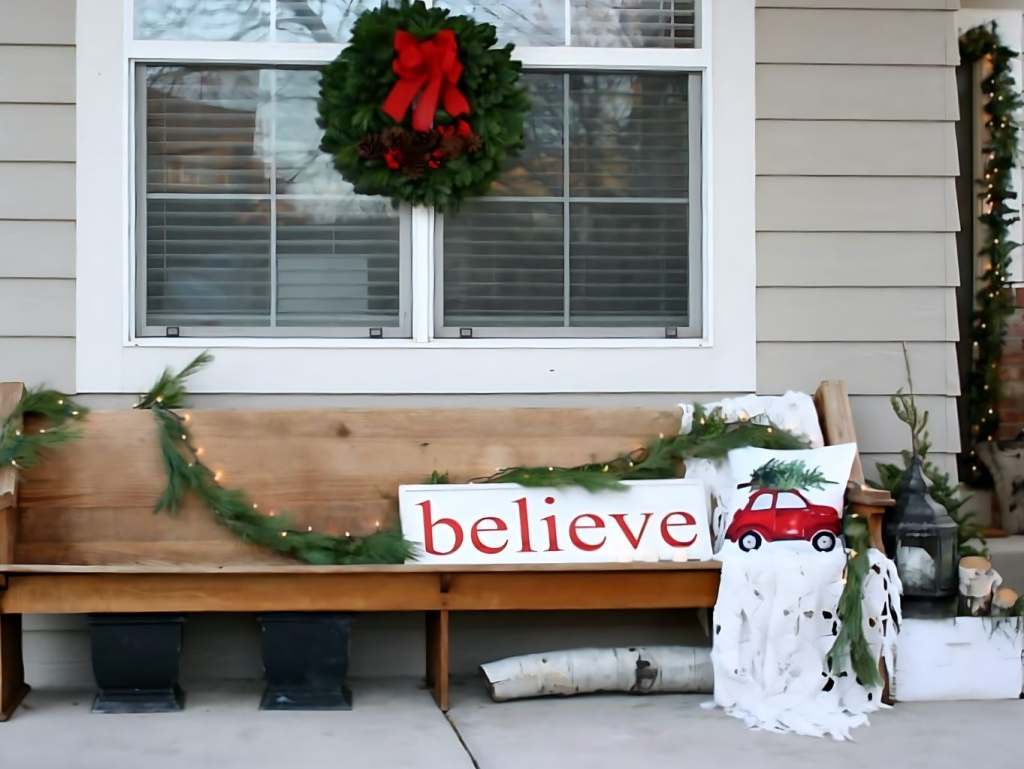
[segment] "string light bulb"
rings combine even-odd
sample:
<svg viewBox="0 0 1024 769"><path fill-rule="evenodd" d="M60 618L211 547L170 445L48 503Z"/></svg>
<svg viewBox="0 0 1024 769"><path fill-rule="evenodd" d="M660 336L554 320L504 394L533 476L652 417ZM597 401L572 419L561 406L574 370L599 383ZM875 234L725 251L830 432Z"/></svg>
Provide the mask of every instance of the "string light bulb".
<svg viewBox="0 0 1024 769"><path fill-rule="evenodd" d="M217 482L221 481L224 476L224 475L223 471L219 470L219 469L215 471L214 476L214 481Z"/></svg>

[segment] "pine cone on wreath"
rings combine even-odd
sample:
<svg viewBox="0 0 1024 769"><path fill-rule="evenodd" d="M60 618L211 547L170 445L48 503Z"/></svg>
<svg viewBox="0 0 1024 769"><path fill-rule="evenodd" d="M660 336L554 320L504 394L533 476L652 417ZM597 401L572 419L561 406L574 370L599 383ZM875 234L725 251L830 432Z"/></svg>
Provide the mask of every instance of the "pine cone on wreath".
<svg viewBox="0 0 1024 769"><path fill-rule="evenodd" d="M367 159L377 159L383 157L387 150L388 146L381 134L370 134L361 141L358 146L358 150L360 157Z"/></svg>

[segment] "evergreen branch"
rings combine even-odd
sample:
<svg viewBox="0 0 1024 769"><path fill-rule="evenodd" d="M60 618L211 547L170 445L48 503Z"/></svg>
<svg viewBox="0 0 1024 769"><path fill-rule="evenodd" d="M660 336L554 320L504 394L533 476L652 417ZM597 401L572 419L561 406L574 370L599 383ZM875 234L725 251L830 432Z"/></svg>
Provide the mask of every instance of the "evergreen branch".
<svg viewBox="0 0 1024 769"><path fill-rule="evenodd" d="M193 444L190 430L185 420L171 409L184 406L187 395L185 380L213 359L204 352L176 375L166 370L149 393L145 394L137 407L152 410L157 425L162 457L168 483L154 506L154 511L176 514L188 493L195 494L210 512L217 523L228 529L245 542L267 547L283 554L313 565L352 564L397 564L414 557L414 546L403 538L400 529L379 531L365 537L346 535L342 537L295 528L286 514L261 513L242 490L225 488L220 482L219 476L201 461Z"/></svg>
<svg viewBox="0 0 1024 769"><path fill-rule="evenodd" d="M63 444L79 440L81 436L79 423L87 417L89 410L57 390L38 388L26 392L7 418L0 425L0 466L11 464L22 471L35 465L48 450ZM18 428L15 423L20 418L35 418L41 420L45 426L31 432Z"/></svg>
<svg viewBox="0 0 1024 769"><path fill-rule="evenodd" d="M881 682L877 664L864 635L863 624L863 589L870 565L868 553L870 537L867 521L861 517L845 516L844 521L844 534L850 552L845 573L846 580L837 609L841 627L828 656L830 667L843 662L848 658L860 683L867 687L878 686Z"/></svg>
<svg viewBox="0 0 1024 769"><path fill-rule="evenodd" d="M750 483L740 484L738 488L751 487L758 489L772 489L781 491L819 489L823 489L826 484L835 485L837 482L826 479L820 468L808 469L805 462L801 460L784 461L774 458L752 472Z"/></svg>

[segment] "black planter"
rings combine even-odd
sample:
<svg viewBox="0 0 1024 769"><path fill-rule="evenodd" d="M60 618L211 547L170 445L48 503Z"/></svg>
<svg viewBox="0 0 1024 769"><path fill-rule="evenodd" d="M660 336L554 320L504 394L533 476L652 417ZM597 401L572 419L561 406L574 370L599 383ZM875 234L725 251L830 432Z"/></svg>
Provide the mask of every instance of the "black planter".
<svg viewBox="0 0 1024 769"><path fill-rule="evenodd" d="M181 615L151 614L95 614L90 616L93 668L98 690L92 709L93 713L146 713L183 711L185 695L178 686L179 662L185 618Z"/></svg>
<svg viewBox="0 0 1024 769"><path fill-rule="evenodd" d="M266 687L260 706L260 710L351 710L352 696L346 684L352 623L352 615L345 613L282 613L260 616Z"/></svg>

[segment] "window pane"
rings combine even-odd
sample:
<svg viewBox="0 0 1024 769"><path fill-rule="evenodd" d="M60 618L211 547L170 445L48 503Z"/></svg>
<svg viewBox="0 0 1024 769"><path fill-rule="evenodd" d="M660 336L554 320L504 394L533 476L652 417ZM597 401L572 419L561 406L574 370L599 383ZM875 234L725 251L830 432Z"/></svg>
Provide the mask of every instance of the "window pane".
<svg viewBox="0 0 1024 769"><path fill-rule="evenodd" d="M145 226L138 243L144 299L140 315L144 332L162 334L165 326L177 326L181 335L201 334L204 328L237 329L258 335L296 335L296 328L318 329L320 334L367 335L369 328L392 329L392 337L407 333L408 313L401 305L401 287L409 266L401 257L402 215L384 198L359 196L333 167L332 159L317 149L322 134L316 123L319 72L309 69L167 66L138 69L146 90L139 100L144 113L146 144L139 154L140 204Z"/></svg>
<svg viewBox="0 0 1024 769"><path fill-rule="evenodd" d="M564 319L564 236L563 205L559 203L505 202L485 200L466 205L460 213L444 218L444 323L449 326L489 327L518 326L562 326Z"/></svg>
<svg viewBox="0 0 1024 769"><path fill-rule="evenodd" d="M171 66L147 68L147 180L150 192L181 193L269 193L269 133L266 121L271 105L267 71L236 69L203 69Z"/></svg>
<svg viewBox="0 0 1024 769"><path fill-rule="evenodd" d="M439 0L435 5L451 10L452 15L469 15L479 22L493 24L497 29L499 44L512 43L522 46L565 46L565 0L503 0L496 2L489 0Z"/></svg>
<svg viewBox="0 0 1024 769"><path fill-rule="evenodd" d="M354 196L345 202L334 201L330 212L309 211L302 202L284 199L278 203L277 250L277 321L279 326L399 326L399 296L400 267L398 213L387 200Z"/></svg>
<svg viewBox="0 0 1024 769"><path fill-rule="evenodd" d="M269 0L134 0L134 34L137 39L191 40L210 41L260 41L268 39L270 27L269 10Z"/></svg>
<svg viewBox="0 0 1024 769"><path fill-rule="evenodd" d="M329 43L336 42L343 43L349 40L353 24L363 11L378 7L383 4L380 0L277 0L276 34L278 42Z"/></svg>
<svg viewBox="0 0 1024 769"><path fill-rule="evenodd" d="M695 48L695 0L571 0L571 45L591 47L652 48Z"/></svg>
<svg viewBox="0 0 1024 769"><path fill-rule="evenodd" d="M685 204L623 203L575 203L570 206L571 324L577 326L620 327L675 327L688 325L687 209Z"/></svg>
<svg viewBox="0 0 1024 769"><path fill-rule="evenodd" d="M690 305L691 287L699 282L699 251L691 255L691 239L690 146L689 74L645 74L527 73L533 107L525 127L528 146L493 187L489 196L445 217L443 235L443 314L440 333L453 336L459 327L475 327L492 336L517 335L522 329L547 329L541 334L569 336L593 334L658 335L671 328L697 333L698 308ZM564 163L563 133L568 122L568 168Z"/></svg>
<svg viewBox="0 0 1024 769"><path fill-rule="evenodd" d="M644 48L691 48L695 46L695 0L504 0L500 2L489 2L485 0L439 0L438 6L450 9L453 14L465 14L496 26L500 43L510 42L523 46L560 46L566 44L566 3L570 16L569 45L589 47Z"/></svg>
<svg viewBox="0 0 1024 769"><path fill-rule="evenodd" d="M571 194L575 196L685 198L688 180L688 140L687 77L648 74L634 75L571 75L570 80L570 101L573 118L570 129L570 176Z"/></svg>
<svg viewBox="0 0 1024 769"><path fill-rule="evenodd" d="M565 97L564 76L560 74L528 73L524 77L531 103L531 110L524 123L524 149L509 156L506 168L502 175L492 186L489 194L493 196L559 196L563 194L564 174L564 135Z"/></svg>
<svg viewBox="0 0 1024 769"><path fill-rule="evenodd" d="M146 286L147 324L155 326L268 326L270 321L270 221L268 201L218 199L214 200L147 200Z"/></svg>

